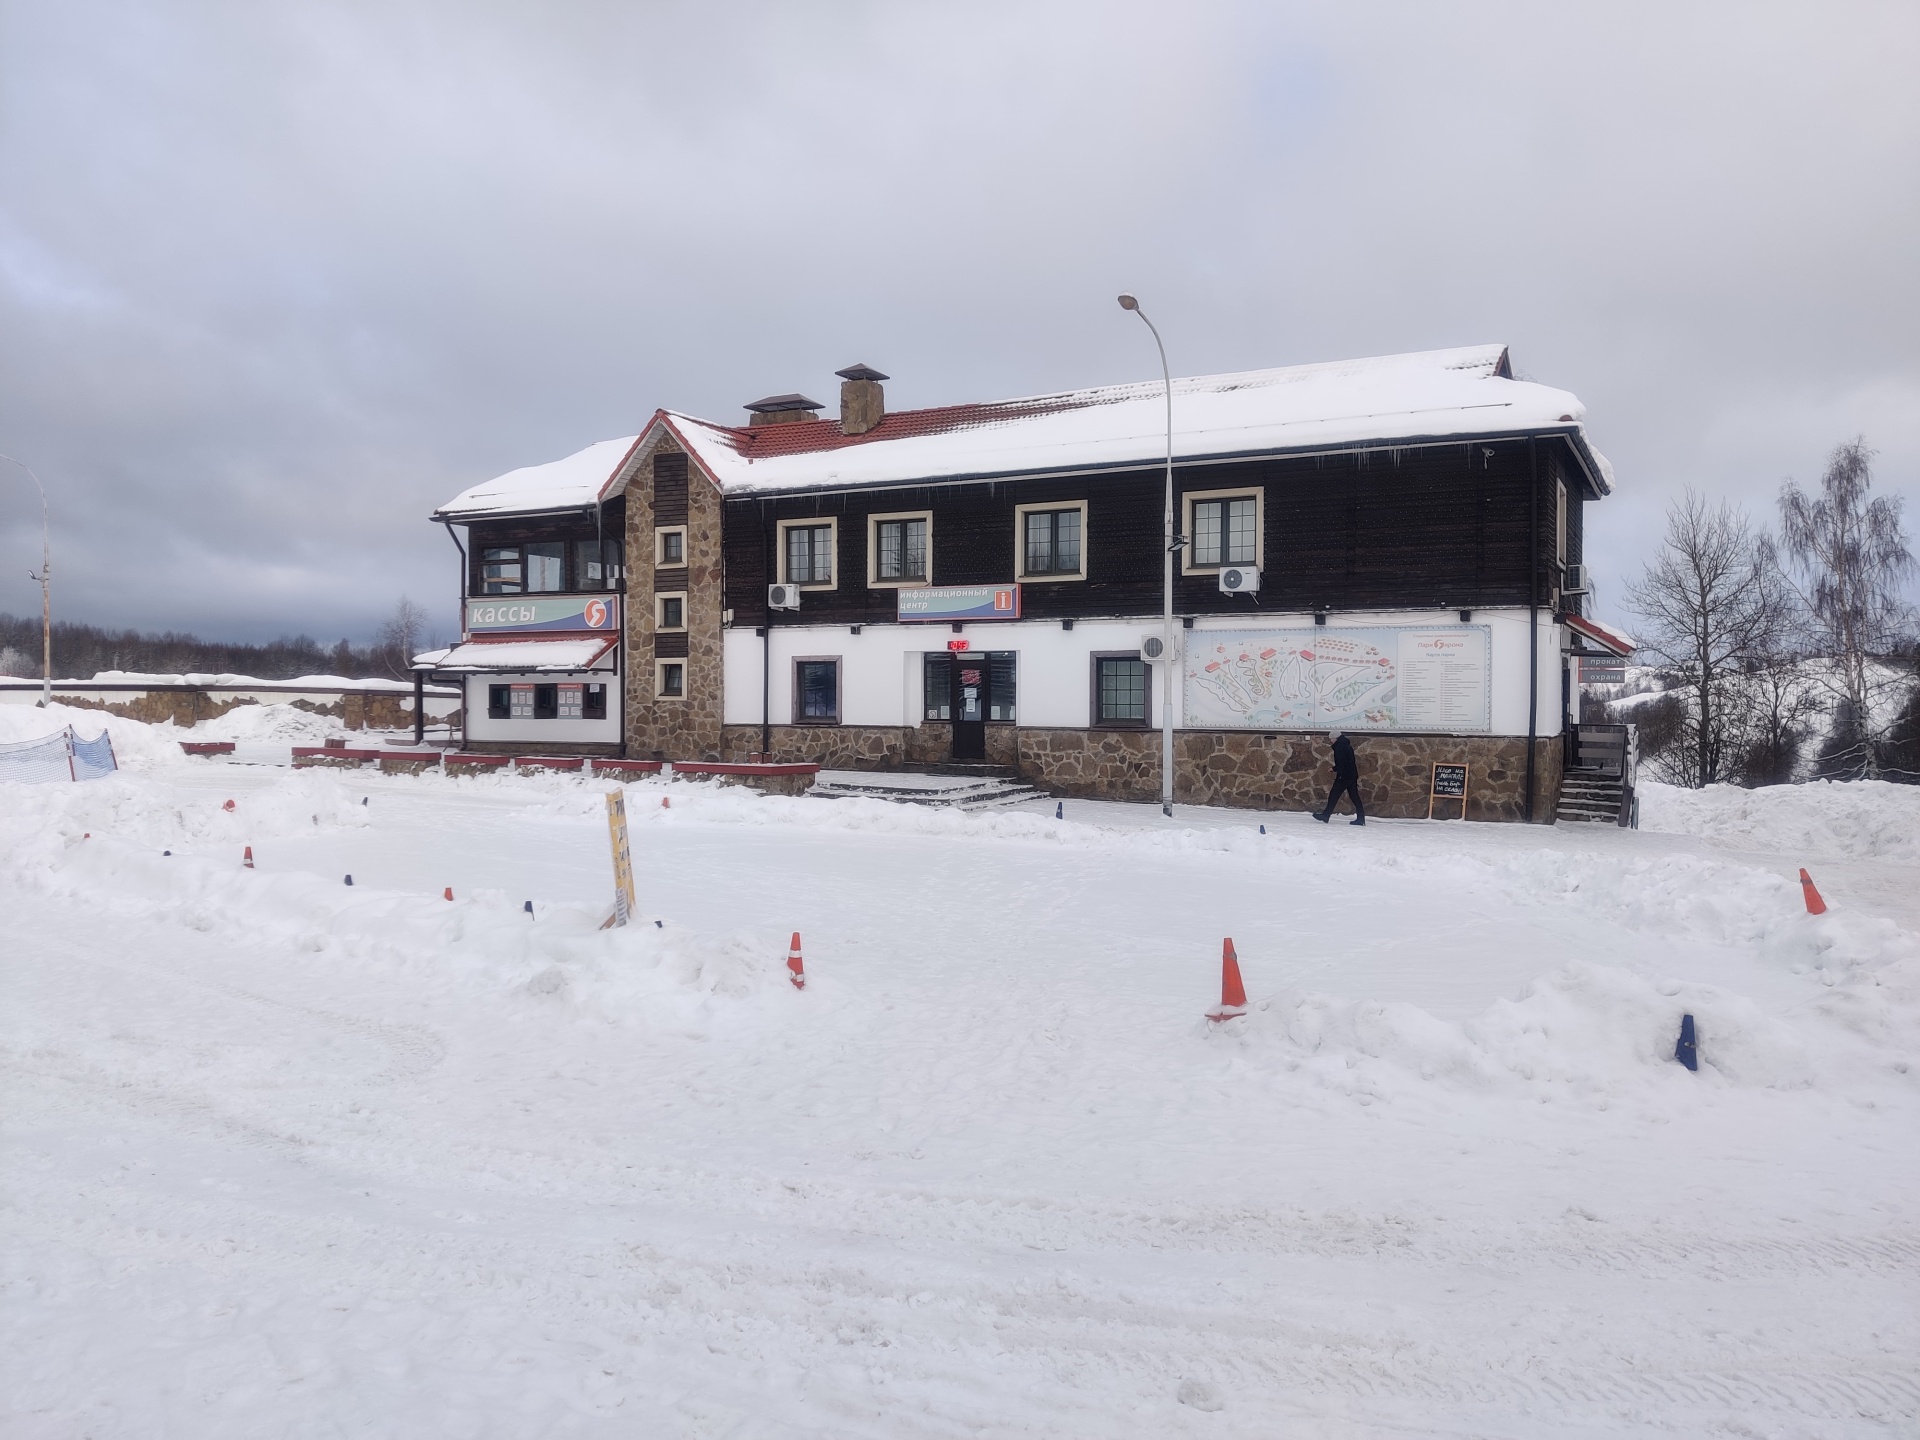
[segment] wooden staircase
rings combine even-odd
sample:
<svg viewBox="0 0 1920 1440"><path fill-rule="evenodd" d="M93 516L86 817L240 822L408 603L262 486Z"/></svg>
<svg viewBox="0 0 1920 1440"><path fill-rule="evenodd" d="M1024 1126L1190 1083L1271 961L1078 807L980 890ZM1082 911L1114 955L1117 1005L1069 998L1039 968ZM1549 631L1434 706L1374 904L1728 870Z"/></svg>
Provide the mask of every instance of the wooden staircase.
<svg viewBox="0 0 1920 1440"><path fill-rule="evenodd" d="M1556 814L1559 820L1610 824L1625 827L1637 824L1632 784L1637 771L1637 730L1627 725L1581 724L1568 737L1567 767L1563 771Z"/></svg>

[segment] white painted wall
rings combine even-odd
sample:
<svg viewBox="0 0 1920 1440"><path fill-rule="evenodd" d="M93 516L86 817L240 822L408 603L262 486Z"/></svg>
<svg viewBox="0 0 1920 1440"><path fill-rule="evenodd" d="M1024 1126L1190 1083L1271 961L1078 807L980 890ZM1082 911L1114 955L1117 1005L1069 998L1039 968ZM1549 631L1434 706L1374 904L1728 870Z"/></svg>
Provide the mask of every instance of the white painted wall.
<svg viewBox="0 0 1920 1440"><path fill-rule="evenodd" d="M617 744L622 740L620 675L609 671L575 673L479 674L466 677L465 739L476 742L527 744ZM607 685L608 714L605 719L490 719L487 714L489 684L529 684L568 683Z"/></svg>
<svg viewBox="0 0 1920 1440"><path fill-rule="evenodd" d="M846 626L776 626L772 633L771 720L775 725L791 722L793 660L802 657L837 657L842 661L842 724L874 726L918 725L921 721L921 656L944 651L950 639L966 638L974 651L1012 650L1018 655L1018 722L1027 726L1077 728L1089 725L1091 656L1098 652L1136 651L1144 635L1159 632L1154 619L1077 621L1070 632L1057 621L983 622L968 624L960 637L946 625L867 624L857 636ZM1475 610L1471 623L1489 628L1491 734L1524 736L1527 732L1527 611ZM741 626L724 631L725 724L752 725L761 723L762 638ZM1542 737L1560 734L1562 653L1560 631L1544 608L1538 620L1539 670L1537 732ZM1384 626L1442 627L1460 623L1454 611L1382 611L1338 615L1333 628ZM1312 614L1261 612L1196 620L1195 631L1312 628ZM1160 682L1156 673L1153 694L1154 718L1159 716Z"/></svg>

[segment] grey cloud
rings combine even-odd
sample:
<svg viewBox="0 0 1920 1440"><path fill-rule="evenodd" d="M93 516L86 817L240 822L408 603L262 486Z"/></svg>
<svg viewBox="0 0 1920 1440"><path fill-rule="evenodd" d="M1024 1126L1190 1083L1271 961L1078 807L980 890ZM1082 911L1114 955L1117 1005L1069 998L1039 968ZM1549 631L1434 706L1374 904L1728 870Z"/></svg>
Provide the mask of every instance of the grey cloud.
<svg viewBox="0 0 1920 1440"><path fill-rule="evenodd" d="M1920 105L1907 73L1920 28L1912 7L1161 6L1141 4L950 7L27 6L0 8L0 447L33 462L55 496L57 601L66 616L237 636L366 634L403 590L451 617L451 550L424 514L467 483L631 430L658 404L727 418L751 395L820 385L854 358L890 371L895 404L988 398L1148 375L1153 359L1111 302L1121 287L1148 296L1180 372L1195 373L1499 339L1526 373L1580 393L1622 487L1594 516L1592 559L1612 596L1683 482L1766 506L1783 475L1814 476L1829 446L1862 431L1880 448L1882 485L1920 496L1920 363L1914 354ZM0 476L0 608L28 611L39 537L29 489Z"/></svg>

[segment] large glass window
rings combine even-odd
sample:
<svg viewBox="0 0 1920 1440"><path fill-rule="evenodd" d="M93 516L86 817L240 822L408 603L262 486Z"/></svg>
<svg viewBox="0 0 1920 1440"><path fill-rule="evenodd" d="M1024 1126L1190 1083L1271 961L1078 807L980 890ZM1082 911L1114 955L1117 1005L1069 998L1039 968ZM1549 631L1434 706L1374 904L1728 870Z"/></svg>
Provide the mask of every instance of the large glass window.
<svg viewBox="0 0 1920 1440"><path fill-rule="evenodd" d="M533 695L533 719L549 719L558 718L558 697L559 687L555 684L537 684L532 687Z"/></svg>
<svg viewBox="0 0 1920 1440"><path fill-rule="evenodd" d="M924 518L878 519L874 525L875 562L874 575L878 581L925 581L928 574L928 521Z"/></svg>
<svg viewBox="0 0 1920 1440"><path fill-rule="evenodd" d="M582 703L582 719L605 719L607 715L607 688L605 684L587 684L583 686Z"/></svg>
<svg viewBox="0 0 1920 1440"><path fill-rule="evenodd" d="M1257 499L1247 496L1193 501L1192 507L1192 566L1254 565L1257 560Z"/></svg>
<svg viewBox="0 0 1920 1440"><path fill-rule="evenodd" d="M1016 720L1017 652L988 652L989 703L988 720L994 722L1012 722ZM951 717L952 654L928 651L923 659L923 719L931 721L948 721Z"/></svg>
<svg viewBox="0 0 1920 1440"><path fill-rule="evenodd" d="M1147 665L1136 656L1104 656L1095 658L1095 722L1101 725L1145 725L1147 718Z"/></svg>
<svg viewBox="0 0 1920 1440"><path fill-rule="evenodd" d="M561 541L531 543L524 547L526 580L525 587L529 593L561 592L565 590L564 562L566 543Z"/></svg>
<svg viewBox="0 0 1920 1440"><path fill-rule="evenodd" d="M495 684L488 687L488 717L492 719L506 719L511 717L512 686L505 684Z"/></svg>
<svg viewBox="0 0 1920 1440"><path fill-rule="evenodd" d="M829 659L795 661L795 724L830 724L838 722L838 661Z"/></svg>
<svg viewBox="0 0 1920 1440"><path fill-rule="evenodd" d="M1077 574L1081 567L1081 511L1076 509L1048 511L1029 511L1025 513L1024 563L1026 575Z"/></svg>
<svg viewBox="0 0 1920 1440"><path fill-rule="evenodd" d="M797 585L831 585L833 581L833 527L829 525L793 526L785 530L786 582Z"/></svg>
<svg viewBox="0 0 1920 1440"><path fill-rule="evenodd" d="M1016 718L1016 700L1017 652L989 652L989 706L988 719L992 722L1013 722Z"/></svg>
<svg viewBox="0 0 1920 1440"><path fill-rule="evenodd" d="M576 591L614 590L618 574L618 538L609 536L572 541L572 588Z"/></svg>
<svg viewBox="0 0 1920 1440"><path fill-rule="evenodd" d="M481 552L481 594L521 594L523 575L520 547L488 547Z"/></svg>

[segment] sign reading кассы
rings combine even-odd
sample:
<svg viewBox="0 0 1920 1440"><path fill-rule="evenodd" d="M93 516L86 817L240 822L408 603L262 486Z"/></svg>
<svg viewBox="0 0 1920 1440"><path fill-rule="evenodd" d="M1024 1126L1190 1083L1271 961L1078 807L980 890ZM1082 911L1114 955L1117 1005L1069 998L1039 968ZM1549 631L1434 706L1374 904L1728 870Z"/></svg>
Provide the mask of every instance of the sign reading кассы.
<svg viewBox="0 0 1920 1440"><path fill-rule="evenodd" d="M616 596L545 596L492 597L469 599L466 608L466 631L469 635L509 632L618 632L619 616Z"/></svg>

